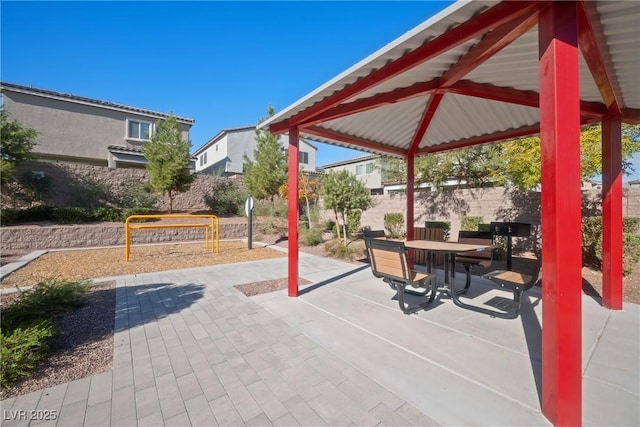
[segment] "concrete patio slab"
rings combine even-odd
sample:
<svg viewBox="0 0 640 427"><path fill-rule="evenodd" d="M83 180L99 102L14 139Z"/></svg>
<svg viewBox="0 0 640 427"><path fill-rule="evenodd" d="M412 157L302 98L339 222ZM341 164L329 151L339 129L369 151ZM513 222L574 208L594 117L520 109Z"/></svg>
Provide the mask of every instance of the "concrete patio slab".
<svg viewBox="0 0 640 427"><path fill-rule="evenodd" d="M431 309L408 316L400 313L394 291L371 274L369 267L303 254L300 258L300 275L313 283L302 289L300 298L288 298L284 290L247 298L234 285L287 277L286 258L113 278L117 282L113 370L4 401L2 425L333 425L549 425L540 411L540 365L541 309L540 294L533 289L524 300L522 315L514 320L498 319L461 309L444 296ZM625 305L623 311L612 312L583 297L584 425L640 425L639 401L639 350L640 311L637 305ZM475 277L469 302L481 305L503 295L483 280ZM55 410L56 420L29 419L30 410Z"/></svg>

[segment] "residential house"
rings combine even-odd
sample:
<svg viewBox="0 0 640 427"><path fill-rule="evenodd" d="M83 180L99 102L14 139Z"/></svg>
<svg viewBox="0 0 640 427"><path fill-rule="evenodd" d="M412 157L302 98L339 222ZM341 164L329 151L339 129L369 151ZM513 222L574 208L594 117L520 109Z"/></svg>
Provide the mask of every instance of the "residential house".
<svg viewBox="0 0 640 427"><path fill-rule="evenodd" d="M135 107L15 84L2 82L0 86L2 95L3 109L8 112L10 118L36 130L39 134L33 152L40 161L61 161L115 167L144 167L146 162L141 150L142 144L154 133L156 124L160 120L166 118L168 114ZM193 119L175 116L182 130L183 139L188 141L190 128L194 123Z"/></svg>
<svg viewBox="0 0 640 427"><path fill-rule="evenodd" d="M383 194L384 190L382 175L380 168L377 164L377 159L381 156L375 155L367 155L328 164L320 168L325 172L346 170L357 177L370 190L370 194Z"/></svg>
<svg viewBox="0 0 640 427"><path fill-rule="evenodd" d="M196 172L206 173L223 176L239 175L243 173L244 154L254 161L254 152L257 146L255 125L235 128L224 129L196 150L193 155L196 159ZM316 170L315 161L317 148L304 140L300 138L299 151L299 163L303 170L312 172ZM280 135L279 140L285 150L288 145L288 135Z"/></svg>

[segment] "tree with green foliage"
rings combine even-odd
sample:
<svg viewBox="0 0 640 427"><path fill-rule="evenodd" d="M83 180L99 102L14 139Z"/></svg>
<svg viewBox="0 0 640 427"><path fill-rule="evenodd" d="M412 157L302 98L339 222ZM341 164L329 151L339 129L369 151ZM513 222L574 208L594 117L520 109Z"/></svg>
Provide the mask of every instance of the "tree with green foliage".
<svg viewBox="0 0 640 427"><path fill-rule="evenodd" d="M287 179L287 157L284 150L277 137L266 130L257 129L255 139L257 144L254 153L254 160L251 160L245 153L243 167L244 183L246 188L251 195L258 199L265 199L270 198L273 202L273 197L278 194L278 190ZM274 109L270 104L267 109L267 117L260 120L259 123L274 115Z"/></svg>
<svg viewBox="0 0 640 427"><path fill-rule="evenodd" d="M506 142L501 144L504 156L505 165L503 170L504 178L521 189L532 189L540 183L541 176L540 167L540 140L539 136L535 136ZM602 137L600 124L581 129L580 146L581 168L581 179L585 181L602 173ZM629 158L635 153L640 152L640 126L623 124L622 129L622 167L624 174L634 171Z"/></svg>
<svg viewBox="0 0 640 427"><path fill-rule="evenodd" d="M345 170L340 171L331 171L323 175L321 179L320 191L325 207L333 210L336 216L336 223L338 223L338 213L340 213L342 219L343 237L345 246L347 242L347 235L346 231L348 212L363 211L373 206L373 201L366 186L354 175Z"/></svg>
<svg viewBox="0 0 640 427"><path fill-rule="evenodd" d="M523 190L535 188L540 182L540 136L532 136L495 144L476 146L424 156L416 159L415 164L416 183L429 183L435 186L439 186L450 180L473 187L480 187L488 185L503 185L508 182ZM602 173L601 125L595 125L582 129L581 134L581 177L584 182ZM640 152L640 126L624 124L622 128L622 169L626 174L633 170L630 159L634 153ZM406 163L398 159L383 157L379 162L384 182L404 182L406 178Z"/></svg>
<svg viewBox="0 0 640 427"><path fill-rule="evenodd" d="M4 109L0 113L0 178L3 185L13 180L16 167L22 161L33 159L32 149L37 145L36 139L38 135L37 131L24 125L16 120L10 120L9 115Z"/></svg>
<svg viewBox="0 0 640 427"><path fill-rule="evenodd" d="M172 213L173 203L173 198L176 192L188 191L196 176L189 171L190 155L190 142L183 140L181 128L175 116L170 115L165 119L159 121L156 126L157 130L152 136L150 140L143 143L142 150L147 162L146 168L150 178L148 184L154 191L158 191L169 196L169 212Z"/></svg>

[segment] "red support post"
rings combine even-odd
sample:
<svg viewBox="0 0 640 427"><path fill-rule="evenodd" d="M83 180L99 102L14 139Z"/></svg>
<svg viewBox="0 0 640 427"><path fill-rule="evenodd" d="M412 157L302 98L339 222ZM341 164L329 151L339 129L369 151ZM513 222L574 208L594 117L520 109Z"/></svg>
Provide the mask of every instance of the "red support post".
<svg viewBox="0 0 640 427"><path fill-rule="evenodd" d="M542 289L542 412L555 425L580 426L582 418L581 277L581 204L580 181L580 111L579 96L577 2L551 2L541 12L538 26L539 42L541 150Z"/></svg>
<svg viewBox="0 0 640 427"><path fill-rule="evenodd" d="M407 171L406 198L406 218L407 222L406 227L406 238L411 241L414 237L414 185L415 177L414 164L415 158L414 154L410 153L406 157Z"/></svg>
<svg viewBox="0 0 640 427"><path fill-rule="evenodd" d="M288 166L288 297L298 297L298 260L299 256L298 249L298 162L299 132L298 127L289 129Z"/></svg>
<svg viewBox="0 0 640 427"><path fill-rule="evenodd" d="M622 243L623 239L622 220L622 159L621 136L621 118L617 116L609 116L602 123L602 167L603 175L602 210L602 266L603 286L602 297L604 306L614 310L621 310L623 298L622 267Z"/></svg>

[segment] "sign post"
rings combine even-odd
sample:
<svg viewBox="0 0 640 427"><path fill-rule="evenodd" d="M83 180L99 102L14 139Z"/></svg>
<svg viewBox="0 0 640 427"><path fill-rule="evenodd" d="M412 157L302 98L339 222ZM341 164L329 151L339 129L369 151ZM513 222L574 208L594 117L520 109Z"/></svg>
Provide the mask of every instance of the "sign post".
<svg viewBox="0 0 640 427"><path fill-rule="evenodd" d="M246 199L245 206L245 214L247 215L248 219L248 249L252 249L252 217L253 203L253 199L251 195L248 195L250 196Z"/></svg>

